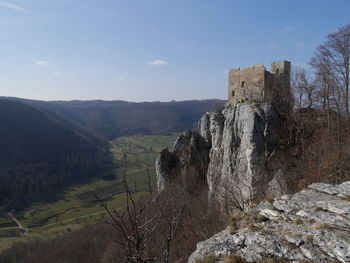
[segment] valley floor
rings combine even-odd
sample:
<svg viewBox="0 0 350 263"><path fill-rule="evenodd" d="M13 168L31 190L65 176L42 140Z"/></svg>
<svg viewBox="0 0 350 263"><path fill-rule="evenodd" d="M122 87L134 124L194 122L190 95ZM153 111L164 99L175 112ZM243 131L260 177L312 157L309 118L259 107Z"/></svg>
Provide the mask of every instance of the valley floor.
<svg viewBox="0 0 350 263"><path fill-rule="evenodd" d="M0 218L0 252L8 248L13 244L17 242L24 241L24 242L35 239L44 239L56 237L95 222L105 216L105 211L95 200L94 193L101 199L105 200L109 206L119 209L123 207L125 198L122 187L119 180L120 176L124 169L124 154L126 154L127 175L127 179L130 184L136 184L139 191L137 195L142 195L142 190L146 187L147 177L146 172L148 166L153 185L155 182L155 172L154 165L157 154L165 147L171 148L178 134L169 135L169 136L147 135L126 136L118 138L110 142L110 149L119 168L107 175L103 174L88 182L83 184L74 186L59 194L59 198L54 202L38 202L20 213L10 213Z"/></svg>

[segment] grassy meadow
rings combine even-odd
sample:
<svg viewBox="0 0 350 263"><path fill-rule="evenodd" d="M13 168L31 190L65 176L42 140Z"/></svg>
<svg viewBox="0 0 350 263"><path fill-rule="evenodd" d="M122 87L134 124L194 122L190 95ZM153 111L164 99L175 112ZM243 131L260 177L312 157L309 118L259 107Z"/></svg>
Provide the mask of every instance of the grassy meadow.
<svg viewBox="0 0 350 263"><path fill-rule="evenodd" d="M169 136L151 135L140 135L120 137L110 142L110 149L114 157L114 160L118 167L115 172L115 179L109 180L102 179L102 175L95 178L87 183L73 186L59 194L58 200L50 203L42 201L32 205L20 213L12 215L19 221L23 228L19 228L12 218L7 215L0 217L0 252L9 247L15 242L26 241L39 238L43 239L55 237L80 228L86 225L97 221L105 216L105 211L95 200L93 193L96 193L99 198L105 200L110 207L114 207L119 209L123 207L125 203L125 195L123 192L123 188L120 183L120 177L124 171L125 155L126 157L126 175L128 183L133 185L136 184L139 191L136 195L141 196L146 187L147 179L147 166L151 177L151 181L154 186L155 180L155 169L154 165L157 154L165 147L171 148L178 134L174 134Z"/></svg>

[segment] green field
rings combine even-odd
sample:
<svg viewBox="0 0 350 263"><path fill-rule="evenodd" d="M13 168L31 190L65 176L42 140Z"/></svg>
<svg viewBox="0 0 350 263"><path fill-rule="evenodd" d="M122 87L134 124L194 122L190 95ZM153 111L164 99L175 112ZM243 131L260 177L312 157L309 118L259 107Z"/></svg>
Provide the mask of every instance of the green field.
<svg viewBox="0 0 350 263"><path fill-rule="evenodd" d="M123 208L126 195L122 193L123 189L120 183L120 177L124 171L125 155L126 157L126 175L128 183L134 185L136 184L139 191L136 195L138 197L142 195L142 191L146 188L147 178L147 166L151 177L151 181L154 186L155 180L155 170L154 165L157 154L165 147L171 148L178 134L174 134L170 136L142 135L122 137L116 139L110 142L110 149L119 168L115 173L116 175L115 180L103 180L101 176L96 178L85 184L73 186L60 194L60 200L50 203L42 201L34 204L24 211L14 215L24 228L28 228L26 234L23 235L24 230L12 227L18 225L8 216L0 218L0 223L4 225L2 228L0 224L0 252L10 246L15 242L22 241L26 241L37 238L50 238L58 236L73 230L78 229L87 224L93 223L105 216L105 211L96 201L92 193L96 193L100 199L105 199L109 207Z"/></svg>

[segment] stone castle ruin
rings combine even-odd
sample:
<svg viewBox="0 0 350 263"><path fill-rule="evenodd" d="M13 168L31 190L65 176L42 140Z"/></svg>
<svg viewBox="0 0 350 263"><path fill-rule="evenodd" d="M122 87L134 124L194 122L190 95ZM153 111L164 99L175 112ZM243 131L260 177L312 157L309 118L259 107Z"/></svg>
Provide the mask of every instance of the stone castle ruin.
<svg viewBox="0 0 350 263"><path fill-rule="evenodd" d="M293 99L291 91L290 79L291 63L287 61L271 62L271 71L267 71L265 67L261 62L251 67L239 68L232 69L229 71L228 84L228 101L229 105L234 106L238 103L263 102L273 103L280 113L287 113L293 108Z"/></svg>

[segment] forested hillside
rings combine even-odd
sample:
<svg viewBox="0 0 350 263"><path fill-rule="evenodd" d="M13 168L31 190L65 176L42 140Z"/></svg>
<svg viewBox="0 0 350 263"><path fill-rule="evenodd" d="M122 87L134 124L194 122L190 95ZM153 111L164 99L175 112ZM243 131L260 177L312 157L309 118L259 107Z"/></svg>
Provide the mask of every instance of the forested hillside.
<svg viewBox="0 0 350 263"><path fill-rule="evenodd" d="M9 209L17 209L23 207L31 201L41 197L51 197L54 192L61 187L80 180L93 176L103 168L106 156L103 152L102 148L98 141L84 136L56 119L34 108L17 101L0 100L0 207L1 211Z"/></svg>
<svg viewBox="0 0 350 263"><path fill-rule="evenodd" d="M222 100L200 100L172 102L144 102L140 103L121 101L103 101L99 100L91 101L38 101L32 100L16 99L47 112L54 114L64 122L68 124L80 128L82 132L89 131L100 138L107 139L113 139L120 136L126 136L138 134L146 134L168 135L174 132L180 132L187 129L195 128L198 120L205 112L212 109L214 105L222 105L226 102Z"/></svg>

